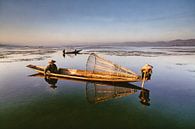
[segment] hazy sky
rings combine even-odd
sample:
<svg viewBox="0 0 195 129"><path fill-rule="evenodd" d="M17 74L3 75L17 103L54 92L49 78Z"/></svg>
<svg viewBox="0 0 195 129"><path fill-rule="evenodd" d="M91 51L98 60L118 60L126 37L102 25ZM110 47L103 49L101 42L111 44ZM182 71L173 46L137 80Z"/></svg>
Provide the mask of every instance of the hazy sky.
<svg viewBox="0 0 195 129"><path fill-rule="evenodd" d="M195 0L0 0L0 42L5 43L34 44L40 45L41 44L65 44L70 43L74 44L79 43L111 42L134 41L154 41L163 40L182 39L195 38Z"/></svg>

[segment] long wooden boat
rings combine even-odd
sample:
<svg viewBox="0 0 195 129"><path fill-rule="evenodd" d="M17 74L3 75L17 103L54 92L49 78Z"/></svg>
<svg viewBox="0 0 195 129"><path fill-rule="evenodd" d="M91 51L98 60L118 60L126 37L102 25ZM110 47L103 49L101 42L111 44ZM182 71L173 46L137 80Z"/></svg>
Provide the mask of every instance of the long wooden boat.
<svg viewBox="0 0 195 129"><path fill-rule="evenodd" d="M47 73L48 76L59 77L63 78L67 78L81 80L91 81L108 82L134 82L141 81L141 77L138 75L130 75L126 76L125 74L121 76L115 75L109 75L108 73L102 72L94 73L90 71L85 70L69 69L63 68L59 68L58 73ZM28 65L27 66L27 67L32 69L39 73L44 74L44 71L45 67L43 66L30 65L32 64Z"/></svg>
<svg viewBox="0 0 195 129"><path fill-rule="evenodd" d="M85 84L89 83L93 83L103 86L110 86L117 87L130 88L138 90L149 90L147 89L146 89L132 83L126 82L111 82L105 81L107 82L100 81L102 82L98 81L94 81L82 80L67 78L52 76L48 77L51 79L60 80L68 80L74 82L87 83ZM40 73L37 73L33 74L27 76L32 77L44 78L46 77L42 74Z"/></svg>

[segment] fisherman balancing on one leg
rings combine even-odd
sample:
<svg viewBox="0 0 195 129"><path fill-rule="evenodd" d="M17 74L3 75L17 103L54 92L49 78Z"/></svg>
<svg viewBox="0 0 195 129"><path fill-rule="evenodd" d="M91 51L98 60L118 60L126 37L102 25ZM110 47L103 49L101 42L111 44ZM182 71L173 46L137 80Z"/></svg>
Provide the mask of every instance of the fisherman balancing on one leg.
<svg viewBox="0 0 195 129"><path fill-rule="evenodd" d="M149 65L150 64L145 64L141 69L142 75L142 79L149 80L151 79L151 77L153 66Z"/></svg>

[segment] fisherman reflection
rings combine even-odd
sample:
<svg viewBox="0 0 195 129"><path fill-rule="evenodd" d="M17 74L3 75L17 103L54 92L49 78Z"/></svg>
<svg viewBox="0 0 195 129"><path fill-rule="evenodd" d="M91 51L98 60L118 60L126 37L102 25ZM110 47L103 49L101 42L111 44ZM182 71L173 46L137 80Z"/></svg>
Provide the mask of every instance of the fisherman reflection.
<svg viewBox="0 0 195 129"><path fill-rule="evenodd" d="M63 52L63 56L65 59L65 54Z"/></svg>
<svg viewBox="0 0 195 129"><path fill-rule="evenodd" d="M65 59L65 48L63 51L63 56Z"/></svg>
<svg viewBox="0 0 195 129"><path fill-rule="evenodd" d="M143 89L142 89L139 96L140 100L140 103L147 106L150 106L149 100L150 102L149 94L149 90Z"/></svg>
<svg viewBox="0 0 195 129"><path fill-rule="evenodd" d="M56 84L58 80L59 79L48 78L50 77L45 77L45 81L50 85L50 88L55 89L57 88Z"/></svg>

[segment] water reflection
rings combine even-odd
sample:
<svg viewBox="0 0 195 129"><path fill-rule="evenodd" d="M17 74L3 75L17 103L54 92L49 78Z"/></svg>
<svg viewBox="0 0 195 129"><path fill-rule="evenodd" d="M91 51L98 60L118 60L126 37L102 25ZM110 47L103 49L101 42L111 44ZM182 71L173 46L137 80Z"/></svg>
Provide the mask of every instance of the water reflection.
<svg viewBox="0 0 195 129"><path fill-rule="evenodd" d="M150 106L149 90L130 83L124 82L86 82L85 80L86 84L86 90L85 92L87 101L91 104L96 104L100 103L114 99L120 98L134 94L138 93L139 91L139 96L138 96L140 103L146 106ZM48 84L50 88L55 89L59 86L57 86L58 79L61 80L68 80L73 81L72 79L68 79L56 77L45 77L44 75L40 74L35 74L31 75L28 75L32 77L37 77L44 78L45 80ZM74 80L74 81L83 82L83 81L78 80Z"/></svg>
<svg viewBox="0 0 195 129"><path fill-rule="evenodd" d="M68 58L73 58L77 56L77 55L86 54L84 53L79 53L67 54L64 53L62 54L63 58L70 57ZM88 53L87 52L87 54L88 54Z"/></svg>
<svg viewBox="0 0 195 129"><path fill-rule="evenodd" d="M146 89L142 89L140 92L140 95L139 96L141 104L148 106L150 106L149 100L150 102L149 93L150 91Z"/></svg>
<svg viewBox="0 0 195 129"><path fill-rule="evenodd" d="M73 58L79 54L67 54L63 53L63 57L65 58L68 57Z"/></svg>
<svg viewBox="0 0 195 129"><path fill-rule="evenodd" d="M49 77L45 77L45 81L49 84L50 88L55 89L57 88L56 84L58 80L59 79L54 79Z"/></svg>
<svg viewBox="0 0 195 129"><path fill-rule="evenodd" d="M58 81L58 78L53 77L45 76L39 73L37 73L35 74L29 75L29 77L35 77L44 78L44 79L48 84L49 87L53 89L55 89L59 86L56 85Z"/></svg>
<svg viewBox="0 0 195 129"><path fill-rule="evenodd" d="M144 105L149 106L150 105L149 100L150 102L149 95L149 90L147 89L141 88L135 85L128 83L103 83L87 82L86 87L86 97L89 103L95 104L99 103L113 99L115 99L131 95L137 93L140 89L140 96L139 94L140 103Z"/></svg>
<svg viewBox="0 0 195 129"><path fill-rule="evenodd" d="M92 83L88 82L86 85L86 97L89 103L95 103L93 104L99 103L110 100L110 99L114 99L119 98L130 95L131 94L135 94L137 91L137 89L128 88L124 87L113 86L109 86L106 84L96 83Z"/></svg>

